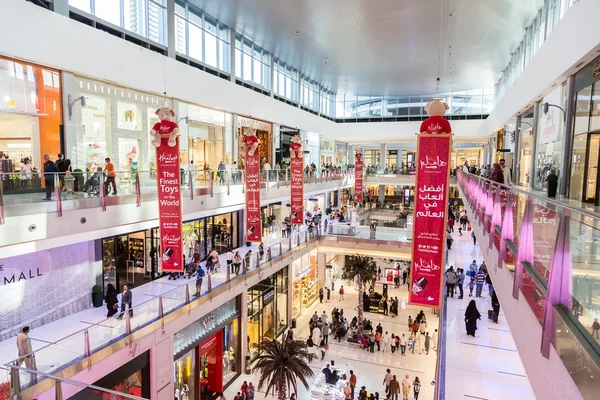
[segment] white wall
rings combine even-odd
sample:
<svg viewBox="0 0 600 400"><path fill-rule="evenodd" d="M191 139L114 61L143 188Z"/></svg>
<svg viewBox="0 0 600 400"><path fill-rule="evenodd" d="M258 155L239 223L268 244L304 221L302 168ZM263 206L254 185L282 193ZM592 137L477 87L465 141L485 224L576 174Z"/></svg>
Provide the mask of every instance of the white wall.
<svg viewBox="0 0 600 400"><path fill-rule="evenodd" d="M598 56L596 50L600 42L600 32L597 28L598 24L597 18L600 13L600 0L582 0L573 5L554 29L543 44L494 109L482 127L481 135L488 136L497 128L517 113L531 106L532 102L541 99L543 95L552 90L552 85L561 83L569 76L585 65L575 68L573 67L582 61L588 62Z"/></svg>
<svg viewBox="0 0 600 400"><path fill-rule="evenodd" d="M25 60L136 89L248 116L287 126L323 134L327 138L344 141L375 141L414 140L414 133L418 130L419 122L348 124L338 124L217 77L126 41L44 9L25 1L0 0L0 36L3 40L0 46L0 54ZM458 140L464 136L476 140L482 121L452 121Z"/></svg>

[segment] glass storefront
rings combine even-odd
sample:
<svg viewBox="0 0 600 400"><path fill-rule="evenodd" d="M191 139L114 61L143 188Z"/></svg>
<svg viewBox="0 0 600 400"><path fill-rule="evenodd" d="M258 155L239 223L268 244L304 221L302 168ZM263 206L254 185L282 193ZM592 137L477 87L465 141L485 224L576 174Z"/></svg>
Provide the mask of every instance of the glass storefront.
<svg viewBox="0 0 600 400"><path fill-rule="evenodd" d="M531 166L532 138L532 129L530 128L522 132L520 139L520 143L519 150L521 154L520 156L519 169L518 184L524 186L528 186L531 178L530 174Z"/></svg>
<svg viewBox="0 0 600 400"><path fill-rule="evenodd" d="M263 233L263 237L271 237L275 240L281 231L281 223L285 218L289 216L289 201L288 205L284 205L280 202L278 203L274 203L261 207L261 216Z"/></svg>
<svg viewBox="0 0 600 400"><path fill-rule="evenodd" d="M239 357L240 349L240 325L238 299L236 298L217 308L174 335L174 384L175 398L181 400L204 398L210 393L221 392L240 374L241 366Z"/></svg>
<svg viewBox="0 0 600 400"><path fill-rule="evenodd" d="M310 165L314 163L316 167L320 167L320 151L321 145L320 134L311 132L307 132L304 138L303 146L305 153L305 165Z"/></svg>
<svg viewBox="0 0 600 400"><path fill-rule="evenodd" d="M158 257L160 251L159 228L152 228L147 230L110 237L102 239L102 260L104 291L108 284L113 284L119 293L125 285L138 286L150 280L160 277L162 273ZM199 219L182 223L182 231L185 250L184 255L186 263L191 261L194 251L198 251L203 261L211 251L215 250L221 254L226 252L228 247L237 248L241 242L241 233L238 228L242 211L238 211Z"/></svg>
<svg viewBox="0 0 600 400"><path fill-rule="evenodd" d="M347 160L347 143L339 142L335 141L335 165L338 166L342 166L346 164Z"/></svg>
<svg viewBox="0 0 600 400"><path fill-rule="evenodd" d="M255 358L258 354L259 349L258 346L262 340L271 340L275 339L282 334L288 325L287 305L288 301L288 268L284 268L248 290L248 335L247 339L248 353L251 359Z"/></svg>
<svg viewBox="0 0 600 400"><path fill-rule="evenodd" d="M103 167L105 158L109 156L117 171L149 171L154 169L155 163L155 150L151 143L151 138L148 133L154 124L159 121L155 113L159 107L171 107L171 101L165 98L117 86L80 77L76 77L76 85L79 90L74 96L85 96L85 107L73 107L73 121L81 121L75 124L77 145L73 165L88 171L94 170L98 166ZM127 179L127 174L122 174L121 179Z"/></svg>
<svg viewBox="0 0 600 400"><path fill-rule="evenodd" d="M225 137L231 137L233 126L233 119L231 114L206 108L183 102L175 102L177 118L182 120L179 122L181 137L180 141L181 163L186 164L193 162L194 168L198 170L209 169L216 169L222 160L227 166L232 163L231 152L226 152ZM203 179L202 174L196 174L196 179Z"/></svg>
<svg viewBox="0 0 600 400"><path fill-rule="evenodd" d="M453 149L451 153L451 169L454 169L460 166L464 166L465 160L471 166L480 166L483 161L483 148L466 148L464 149Z"/></svg>
<svg viewBox="0 0 600 400"><path fill-rule="evenodd" d="M319 167L325 165L333 165L335 156L335 142L332 140L323 138L321 139L320 156L320 162Z"/></svg>
<svg viewBox="0 0 600 400"><path fill-rule="evenodd" d="M573 134L574 132L571 160L571 166L569 188L569 198L588 203L592 203L596 206L600 206L600 179L597 171L600 161L600 76L597 72L600 68L600 57L581 70L575 76L575 86L574 90L576 94L575 107L575 113L573 117Z"/></svg>
<svg viewBox="0 0 600 400"><path fill-rule="evenodd" d="M51 160L56 161L57 154L61 152L62 102L60 71L55 70L20 61L0 57L0 123L0 172L26 172L17 183L15 178L4 182L3 190L30 188L40 189L42 178L35 172L42 172L43 154L50 154Z"/></svg>
<svg viewBox="0 0 600 400"><path fill-rule="evenodd" d="M303 255L302 257L292 262L292 317L296 318L300 316L302 312L312 305L318 298L318 274L317 251L313 250L308 254Z"/></svg>
<svg viewBox="0 0 600 400"><path fill-rule="evenodd" d="M547 113L543 113L543 106L540 105L537 138L534 183L534 188L545 189L547 186L547 177L553 172L559 175L560 163L563 144L564 116L563 111L555 107L550 106ZM548 103L566 109L566 86L560 86L543 98L542 103Z"/></svg>
<svg viewBox="0 0 600 400"><path fill-rule="evenodd" d="M242 169L244 166L244 158L239 150L239 147L244 139L244 128L252 128L256 130L256 135L260 141L258 149L261 163L261 165L264 164L265 160L273 167L274 166L272 156L272 124L267 122L239 116L237 118L237 126L238 130L237 135L238 139L237 143L238 149L238 158L237 162L238 168Z"/></svg>

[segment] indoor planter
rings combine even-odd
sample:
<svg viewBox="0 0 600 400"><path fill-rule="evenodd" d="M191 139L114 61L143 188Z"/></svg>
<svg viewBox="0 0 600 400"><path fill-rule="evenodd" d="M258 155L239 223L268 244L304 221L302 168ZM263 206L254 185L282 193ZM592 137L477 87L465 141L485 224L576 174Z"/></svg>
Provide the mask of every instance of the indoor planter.
<svg viewBox="0 0 600 400"><path fill-rule="evenodd" d="M104 296L102 287L99 285L94 285L92 289L92 302L93 306L97 308L102 306L103 304L103 300Z"/></svg>

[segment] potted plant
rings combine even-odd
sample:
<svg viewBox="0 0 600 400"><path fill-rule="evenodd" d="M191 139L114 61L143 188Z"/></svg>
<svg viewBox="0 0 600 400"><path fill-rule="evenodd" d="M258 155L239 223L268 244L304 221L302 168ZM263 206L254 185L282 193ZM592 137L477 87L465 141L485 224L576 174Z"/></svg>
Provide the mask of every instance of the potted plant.
<svg viewBox="0 0 600 400"><path fill-rule="evenodd" d="M84 186L84 182L83 171L80 169L77 169L73 170L72 175L75 179L74 186L74 191L77 192L82 190Z"/></svg>
<svg viewBox="0 0 600 400"><path fill-rule="evenodd" d="M97 284L93 286L92 291L92 302L93 306L97 308L102 306L103 305L104 295L103 291L102 286L101 286Z"/></svg>

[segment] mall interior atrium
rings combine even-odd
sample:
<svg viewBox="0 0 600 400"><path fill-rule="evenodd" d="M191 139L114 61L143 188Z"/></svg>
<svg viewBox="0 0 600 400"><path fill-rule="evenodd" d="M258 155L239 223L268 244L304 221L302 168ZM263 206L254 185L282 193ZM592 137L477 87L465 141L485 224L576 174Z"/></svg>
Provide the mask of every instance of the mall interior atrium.
<svg viewBox="0 0 600 400"><path fill-rule="evenodd" d="M600 235L600 0L0 0L0 400L268 400L598 400L600 394Z"/></svg>

